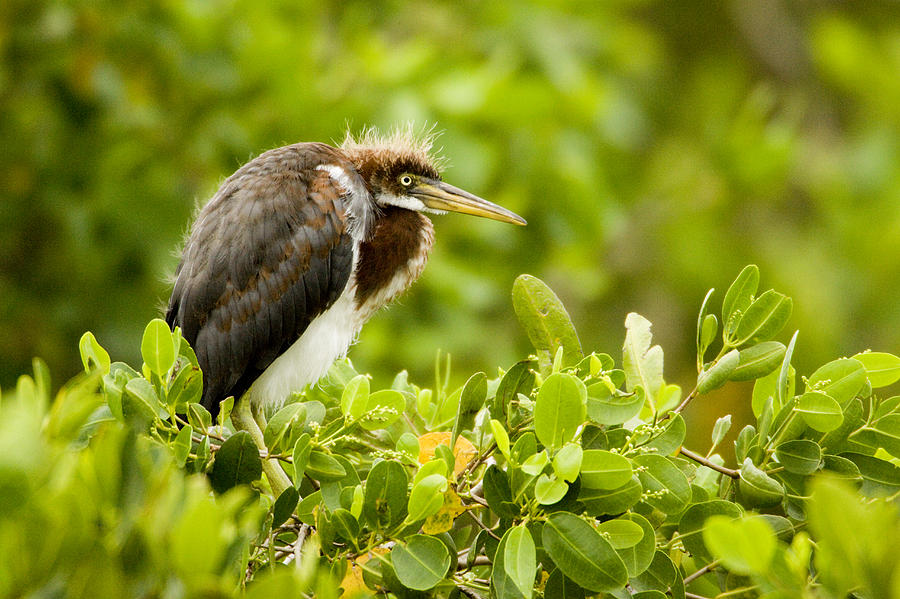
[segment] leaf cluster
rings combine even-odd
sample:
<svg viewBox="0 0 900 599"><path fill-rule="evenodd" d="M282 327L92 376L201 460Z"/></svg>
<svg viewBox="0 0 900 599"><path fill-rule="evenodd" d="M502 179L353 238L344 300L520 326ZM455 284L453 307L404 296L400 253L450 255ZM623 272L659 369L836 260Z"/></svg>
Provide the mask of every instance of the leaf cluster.
<svg viewBox="0 0 900 599"><path fill-rule="evenodd" d="M871 351L828 362L804 378L791 365L799 334L784 344L775 339L791 316L791 299L773 290L759 292L759 269L749 265L733 282L715 314L708 293L697 318L697 384L688 392L665 380L663 349L653 343L650 321L629 313L621 357L585 352L562 302L541 280L522 275L512 289L515 311L534 346L535 354L492 376L477 372L459 389L448 389L450 360L437 360L434 388L416 386L401 372L387 389L372 390L370 379L339 360L319 383L296 394L282 406L256 415L260 438L229 423L235 400L226 400L215 423L199 402L203 378L193 352L181 335L157 319L144 330L141 370L114 361L89 332L79 344L85 372L50 401L48 375L40 362L0 404L0 595L61 589L71 596L89 595L95 580L112 595L321 596L353 595L487 597L711 597L721 595L784 597L900 597L900 577L894 568L900 525L896 502L900 487L900 397L881 393L900 379L900 357ZM721 415L707 448L685 447L687 425L681 412L725 384L753 380L750 402L756 420L739 431L733 447L722 447L732 415Z"/></svg>

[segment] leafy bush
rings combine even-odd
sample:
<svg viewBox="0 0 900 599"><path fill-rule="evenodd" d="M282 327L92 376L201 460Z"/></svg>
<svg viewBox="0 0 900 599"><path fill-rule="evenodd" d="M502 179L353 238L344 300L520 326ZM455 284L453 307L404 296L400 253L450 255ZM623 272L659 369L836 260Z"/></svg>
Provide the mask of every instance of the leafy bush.
<svg viewBox="0 0 900 599"><path fill-rule="evenodd" d="M773 290L758 293L759 271L749 265L728 289L717 316L707 293L697 321L697 385L686 394L663 378L663 350L653 343L648 320L629 313L621 363L604 353L583 354L575 329L556 295L537 278L521 275L513 288L514 308L536 351L493 378L477 372L460 389L448 390L449 360L437 364L434 388L421 388L399 373L389 389L377 390L345 360L335 364L325 378L272 413L257 416L263 428L234 431L228 417L246 423L247 406L227 399L215 423L198 402L203 379L192 349L157 319L144 330L141 371L111 359L90 332L80 341L85 373L65 385L51 402L49 376L41 361L0 402L0 596L200 596L295 597L363 594L524 597L710 597L718 595L784 597L900 597L900 575L895 567L900 524L896 501L900 487L900 396L884 397L880 391L900 380L900 357L871 351L829 362L803 378L791 366L798 333L786 345L774 340L791 315L791 299ZM708 448L685 448L684 407L732 381L754 381L750 402L757 421L737 434L732 468L719 448L731 424L730 414L718 419Z"/></svg>

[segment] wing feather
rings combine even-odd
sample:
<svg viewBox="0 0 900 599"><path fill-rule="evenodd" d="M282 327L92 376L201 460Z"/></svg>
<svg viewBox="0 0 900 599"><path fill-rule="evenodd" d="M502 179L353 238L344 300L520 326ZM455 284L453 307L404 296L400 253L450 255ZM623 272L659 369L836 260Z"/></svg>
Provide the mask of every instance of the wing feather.
<svg viewBox="0 0 900 599"><path fill-rule="evenodd" d="M320 164L339 165L359 189L365 189L361 179L335 149L321 144L298 144L273 150L244 165L226 181L200 213L186 245L167 312L167 322L181 327L184 337L193 345L204 374L203 405L215 415L222 399L245 392L255 379L304 332L312 319L332 305L347 284L353 264L353 238L347 228L347 214L368 210L371 198L352 197Z"/></svg>

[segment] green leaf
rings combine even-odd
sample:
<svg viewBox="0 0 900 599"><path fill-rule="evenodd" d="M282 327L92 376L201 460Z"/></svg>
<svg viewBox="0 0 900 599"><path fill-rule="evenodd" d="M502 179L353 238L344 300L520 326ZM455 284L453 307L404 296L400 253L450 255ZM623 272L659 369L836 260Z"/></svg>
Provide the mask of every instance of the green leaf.
<svg viewBox="0 0 900 599"><path fill-rule="evenodd" d="M712 433L712 447L713 449L719 445L724 439L731 427L732 423L732 415L728 413L728 415L718 418L714 425Z"/></svg>
<svg viewBox="0 0 900 599"><path fill-rule="evenodd" d="M534 491L535 498L540 505L551 505L556 503L562 499L568 490L568 486L564 481L553 476L549 476L546 474L541 474L536 481Z"/></svg>
<svg viewBox="0 0 900 599"><path fill-rule="evenodd" d="M718 322L714 315L707 314L707 306L710 298L714 292L714 289L710 289L704 298L698 315L696 337L696 349L698 365L698 371L704 361L704 357L707 349L714 339L718 326Z"/></svg>
<svg viewBox="0 0 900 599"><path fill-rule="evenodd" d="M839 478L853 483L862 482L862 477L858 468L855 463L846 458L827 454L823 456L823 471L827 471L830 476L835 479Z"/></svg>
<svg viewBox="0 0 900 599"><path fill-rule="evenodd" d="M626 377L626 388L630 393L638 387L642 388L651 405L656 406L656 396L664 384L663 373L663 352L659 344L651 347L652 335L650 330L651 322L637 313L629 313L625 319L626 333L623 355L623 367Z"/></svg>
<svg viewBox="0 0 900 599"><path fill-rule="evenodd" d="M718 318L713 314L707 314L703 319L700 332L699 345L698 359L702 362L704 356L708 348L715 339L718 332Z"/></svg>
<svg viewBox="0 0 900 599"><path fill-rule="evenodd" d="M749 347L740 351L738 365L729 375L730 381L747 381L761 378L775 371L781 364L785 356L786 348L782 343L775 341L766 341Z"/></svg>
<svg viewBox="0 0 900 599"><path fill-rule="evenodd" d="M273 515L272 528L275 529L288 520L297 507L300 498L299 493L295 487L291 486L281 493L275 502L273 509Z"/></svg>
<svg viewBox="0 0 900 599"><path fill-rule="evenodd" d="M613 514L619 514L631 508L641 499L642 487L637 478L632 477L623 485L615 489L610 490L594 489L583 486L579 494L579 501L585 504L588 513L598 516Z"/></svg>
<svg viewBox="0 0 900 599"><path fill-rule="evenodd" d="M808 426L820 432L827 432L838 428L843 421L843 414L840 406L837 401L825 393L816 391L810 391L802 395L794 409L801 416Z"/></svg>
<svg viewBox="0 0 900 599"><path fill-rule="evenodd" d="M368 399L370 394L370 385L368 376L361 374L351 379L344 388L341 397L340 405L342 414L347 418L354 421L359 419L366 413Z"/></svg>
<svg viewBox="0 0 900 599"><path fill-rule="evenodd" d="M558 567L552 571L547 579L545 586L544 595L545 599L584 599L585 595L584 590L572 580L565 576Z"/></svg>
<svg viewBox="0 0 900 599"><path fill-rule="evenodd" d="M513 518L519 514L519 507L514 503L508 478L506 472L499 468L496 464L492 464L486 469L483 479L484 497L492 511L502 518Z"/></svg>
<svg viewBox="0 0 900 599"><path fill-rule="evenodd" d="M654 450L657 455L673 455L682 445L686 435L686 425L683 417L679 414L675 414L668 422L660 433L650 441L645 444L646 448Z"/></svg>
<svg viewBox="0 0 900 599"><path fill-rule="evenodd" d="M795 331L787 347L778 376L775 390L774 403L776 411L781 409L785 405L789 398L793 396L794 381L795 375L794 370L790 363L797 339L799 331Z"/></svg>
<svg viewBox="0 0 900 599"><path fill-rule="evenodd" d="M872 456L850 452L846 452L840 456L853 462L857 467L863 479L863 485L860 490L862 494L868 497L880 497L892 495L900 491L900 467L887 461Z"/></svg>
<svg viewBox="0 0 900 599"><path fill-rule="evenodd" d="M520 525L508 530L503 537L498 548L498 555L502 550L502 573L509 577L522 597L531 597L536 573L536 547L530 532L526 526Z"/></svg>
<svg viewBox="0 0 900 599"><path fill-rule="evenodd" d="M637 473L644 491L652 493L644 501L666 514L678 514L688 505L691 499L691 488L686 476L671 460L665 457L652 454L644 454L633 458L634 465L641 467Z"/></svg>
<svg viewBox="0 0 900 599"><path fill-rule="evenodd" d="M426 591L436 586L445 576L450 566L451 558L447 547L436 537L418 534L409 537L405 543L398 543L391 551L391 561L399 581L407 588L420 591Z"/></svg>
<svg viewBox="0 0 900 599"><path fill-rule="evenodd" d="M807 379L807 390L820 392L826 394L843 406L857 395L867 383L867 375L862 363L854 359L843 358L829 362L818 369Z"/></svg>
<svg viewBox="0 0 900 599"><path fill-rule="evenodd" d="M337 508L332 515L332 521L335 532L340 538L355 544L359 535L360 529L357 519L346 508ZM294 489L292 487L287 490Z"/></svg>
<svg viewBox="0 0 900 599"><path fill-rule="evenodd" d="M583 450L581 466L582 487L608 490L613 490L621 487L630 481L633 473L631 462L626 457L604 450Z"/></svg>
<svg viewBox="0 0 900 599"><path fill-rule="evenodd" d="M536 476L545 470L551 459L547 456L547 450L543 450L531 456L522 463L522 472L531 476Z"/></svg>
<svg viewBox="0 0 900 599"><path fill-rule="evenodd" d="M549 449L557 449L574 439L577 429L585 422L587 390L581 380L571 374L559 373L548 376L539 390L534 410L534 421L535 433L540 441Z"/></svg>
<svg viewBox="0 0 900 599"><path fill-rule="evenodd" d="M302 482L309 460L310 453L312 448L310 435L307 432L300 435L295 443L292 453L292 460L294 471L294 485L299 487Z"/></svg>
<svg viewBox="0 0 900 599"><path fill-rule="evenodd" d="M719 388L729 381L733 373L739 364L740 358L740 353L736 349L730 351L723 356L708 369L699 373L697 380L697 390L698 394L704 394Z"/></svg>
<svg viewBox="0 0 900 599"><path fill-rule="evenodd" d="M239 431L227 439L225 441L216 453L210 476L210 484L217 493L222 493L235 486L242 484L249 484L259 479L262 473L262 464L258 449L249 433L245 431Z"/></svg>
<svg viewBox="0 0 900 599"><path fill-rule="evenodd" d="M191 448L193 429L190 425L185 425L178 433L173 443L172 447L176 462L179 467L184 467Z"/></svg>
<svg viewBox="0 0 900 599"><path fill-rule="evenodd" d="M633 512L624 514L615 521L626 521L637 525L641 530L641 538L633 545L616 549L626 566L628 576L632 578L638 576L650 566L654 556L656 545L655 531L652 525L645 517Z"/></svg>
<svg viewBox="0 0 900 599"><path fill-rule="evenodd" d="M881 352L871 352L867 351L851 357L863 365L870 383L873 388L879 388L891 385L900 379L900 357L892 354Z"/></svg>
<svg viewBox="0 0 900 599"><path fill-rule="evenodd" d="M684 584L679 570L665 552L658 549L654 554L651 564L643 573L629 581L629 584L636 593L633 597L642 596L646 593L651 597L659 597L649 591L657 591L665 594L675 599L685 599Z"/></svg>
<svg viewBox="0 0 900 599"><path fill-rule="evenodd" d="M208 410L199 403L190 403L188 406L188 419L191 425L197 430L206 431L212 426L212 419Z"/></svg>
<svg viewBox="0 0 900 599"><path fill-rule="evenodd" d="M387 428L397 420L405 411L406 403L402 392L387 389L371 393L366 404L366 410L359 421L360 426L367 430L377 430Z"/></svg>
<svg viewBox="0 0 900 599"><path fill-rule="evenodd" d="M895 413L884 416L874 423L874 427L870 429L865 429L872 433L876 443L875 447L880 447L895 457L900 457L900 414Z"/></svg>
<svg viewBox="0 0 900 599"><path fill-rule="evenodd" d="M643 389L639 387L632 393L627 394L612 390L606 381L598 381L587 387L588 396L587 403L587 416L593 421L599 424L610 425L617 425L626 422L640 413L645 401L645 395Z"/></svg>
<svg viewBox="0 0 900 599"><path fill-rule="evenodd" d="M759 446L759 439L755 429L752 425L747 425L739 432L735 442L735 453L737 460L742 461L749 453L753 449Z"/></svg>
<svg viewBox="0 0 900 599"><path fill-rule="evenodd" d="M873 416L873 420L877 420L887 415L900 413L900 394L883 400L878 403Z"/></svg>
<svg viewBox="0 0 900 599"><path fill-rule="evenodd" d="M413 478L413 486L421 480L433 474L439 474L447 479L450 471L446 462L438 459L434 459L420 466Z"/></svg>
<svg viewBox="0 0 900 599"><path fill-rule="evenodd" d="M775 554L776 540L774 533L766 520L759 518L745 518L734 520L727 516L715 515L709 518L703 530L703 540L715 558L722 561L725 567L736 574L746 575L766 573Z"/></svg>
<svg viewBox="0 0 900 599"><path fill-rule="evenodd" d="M392 460L382 460L375 463L366 478L363 511L364 518L374 527L385 528L393 526L402 521L406 517L408 477L406 471L400 463Z"/></svg>
<svg viewBox="0 0 900 599"><path fill-rule="evenodd" d="M814 561L817 577L834 597L895 597L896 587L891 591L891 584L897 582L897 540L900 533L900 521L897 516L896 504L883 501L861 501L859 495L850 484L827 477L817 477L811 481L811 496L808 502L809 526L816 540Z"/></svg>
<svg viewBox="0 0 900 599"><path fill-rule="evenodd" d="M264 442L270 453L279 453L293 447L296 442L293 432L297 433L306 419L306 409L303 403L289 403L277 411L271 418L266 425L264 433Z"/></svg>
<svg viewBox="0 0 900 599"><path fill-rule="evenodd" d="M320 450L311 450L309 454L305 474L317 481L323 482L336 481L344 478L347 474L346 470L337 459L333 456Z"/></svg>
<svg viewBox="0 0 900 599"><path fill-rule="evenodd" d="M644 529L638 524L626 518L618 518L600 523L597 527L598 532L606 538L614 549L622 549L634 547L641 541L644 535Z"/></svg>
<svg viewBox="0 0 900 599"><path fill-rule="evenodd" d="M753 507L771 507L779 504L784 498L784 489L781 484L753 464L752 460L748 457L744 461L740 469L739 489L744 502Z"/></svg>
<svg viewBox="0 0 900 599"><path fill-rule="evenodd" d="M743 512L738 504L718 498L690 505L681 516L678 527L680 537L685 547L695 558L708 562L713 560L713 556L709 551L703 540L702 532L705 522L711 517L716 515L727 516L732 519L740 517Z"/></svg>
<svg viewBox="0 0 900 599"><path fill-rule="evenodd" d="M413 461L417 460L420 451L420 447L418 439L415 435L409 432L404 432L397 440L396 448L398 452L400 452Z"/></svg>
<svg viewBox="0 0 900 599"><path fill-rule="evenodd" d="M160 402L153 385L143 377L138 377L130 380L126 383L122 397L122 409L124 417L131 422L138 423L140 427L145 428L158 417Z"/></svg>
<svg viewBox="0 0 900 599"><path fill-rule="evenodd" d="M141 352L143 360L154 374L163 377L175 363L177 347L174 343L172 333L165 321L157 318L149 322L145 329L141 344Z"/></svg>
<svg viewBox="0 0 900 599"><path fill-rule="evenodd" d="M506 460L510 460L510 452L509 437L507 432L499 421L491 418L489 425L496 444L499 450Z"/></svg>
<svg viewBox="0 0 900 599"><path fill-rule="evenodd" d="M501 422L505 422L509 404L514 401L519 393L529 396L535 383L535 375L532 370L533 360L523 360L512 366L501 379L490 409L492 417Z"/></svg>
<svg viewBox="0 0 900 599"><path fill-rule="evenodd" d="M544 549L563 574L584 588L593 592L613 591L622 588L628 580L628 574L624 563L607 540L602 537L591 525L574 515L566 512L556 512L549 517L542 530L542 544Z"/></svg>
<svg viewBox="0 0 900 599"><path fill-rule="evenodd" d="M724 331L726 338L733 334L743 314L749 307L758 288L760 275L758 267L752 264L744 267L727 291L723 301L722 312Z"/></svg>
<svg viewBox="0 0 900 599"><path fill-rule="evenodd" d="M461 431L473 429L476 415L483 406L487 395L487 378L483 372L478 372L470 377L464 385L460 398L451 434L451 440L448 447L455 447L456 440Z"/></svg>
<svg viewBox="0 0 900 599"><path fill-rule="evenodd" d="M203 384L202 375L200 369L182 360L176 374L170 382L167 392L167 402L169 409L178 413L186 413L187 405L192 402L197 402L201 400ZM227 421L230 410L222 409L218 417L221 425ZM234 398L231 396L222 402L230 401L233 407Z"/></svg>
<svg viewBox="0 0 900 599"><path fill-rule="evenodd" d="M449 486L446 476L439 474L431 474L414 483L409 499L407 521L413 522L427 518L439 511L443 503L443 495Z"/></svg>
<svg viewBox="0 0 900 599"><path fill-rule="evenodd" d="M747 343L755 343L768 340L779 332L787 322L792 312L792 299L773 290L768 290L754 300L741 317L733 336L728 338L728 344L735 347L741 346Z"/></svg>
<svg viewBox="0 0 900 599"><path fill-rule="evenodd" d="M80 355L86 372L90 372L95 369L99 369L104 374L109 373L111 364L109 354L99 343L91 332L85 332L82 336L79 342Z"/></svg>
<svg viewBox="0 0 900 599"><path fill-rule="evenodd" d="M778 445L775 449L775 456L780 464L789 472L802 475L808 475L818 470L821 463L823 454L819 445L811 440L801 439L794 439Z"/></svg>
<svg viewBox="0 0 900 599"><path fill-rule="evenodd" d="M583 451L580 445L573 443L568 443L559 450L552 460L553 468L557 476L569 482L573 482L577 477L581 468L583 455Z"/></svg>
<svg viewBox="0 0 900 599"><path fill-rule="evenodd" d="M548 371L550 363L558 348L562 347L564 352L564 366L572 366L578 363L583 356L580 343L574 326L563 304L552 290L541 280L530 275L522 275L516 278L512 292L514 309L521 325L530 339L540 358L543 371Z"/></svg>

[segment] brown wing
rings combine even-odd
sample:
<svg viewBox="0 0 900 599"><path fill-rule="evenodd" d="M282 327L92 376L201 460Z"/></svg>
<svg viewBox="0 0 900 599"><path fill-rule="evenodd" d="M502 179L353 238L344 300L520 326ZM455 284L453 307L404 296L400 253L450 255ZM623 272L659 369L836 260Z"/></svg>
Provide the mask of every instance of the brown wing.
<svg viewBox="0 0 900 599"><path fill-rule="evenodd" d="M322 164L340 164L351 177L359 177L334 149L322 144L298 144L266 152L237 170L224 184L200 213L186 245L165 319L172 326L178 325L196 353L204 376L203 405L216 415L220 401L230 395L239 396L248 389L254 380L303 333L313 318L331 306L343 290L352 271L353 241L347 229L347 213L352 198L324 171L315 168Z"/></svg>

